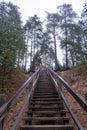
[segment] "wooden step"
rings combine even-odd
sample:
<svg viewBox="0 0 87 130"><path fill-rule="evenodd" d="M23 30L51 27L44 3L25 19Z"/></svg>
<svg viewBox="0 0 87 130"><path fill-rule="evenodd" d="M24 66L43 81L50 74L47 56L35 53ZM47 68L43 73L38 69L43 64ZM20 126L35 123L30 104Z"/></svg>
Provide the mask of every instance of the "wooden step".
<svg viewBox="0 0 87 130"><path fill-rule="evenodd" d="M31 114L29 115L34 114L38 115L37 114L39 115L40 113L42 116L42 114L46 115L44 114L49 115L56 114L57 115L66 116L66 111L65 110L55 111L35 111L29 110L27 113L28 115Z"/></svg>
<svg viewBox="0 0 87 130"><path fill-rule="evenodd" d="M46 91L48 92L51 91L57 92L56 91L55 89L47 88L48 89L43 88L37 88L39 89L35 89L35 91ZM47 91L47 90L50 90L48 91Z"/></svg>
<svg viewBox="0 0 87 130"><path fill-rule="evenodd" d="M33 98L30 100L35 101L58 101L62 99L58 98Z"/></svg>
<svg viewBox="0 0 87 130"><path fill-rule="evenodd" d="M44 88L47 89L48 88L55 89L53 86L48 83L39 83L35 89L40 89L38 88L42 89Z"/></svg>
<svg viewBox="0 0 87 130"><path fill-rule="evenodd" d="M35 93L57 93L55 91L49 90L36 90Z"/></svg>
<svg viewBox="0 0 87 130"><path fill-rule="evenodd" d="M34 93L35 96L40 95L38 96L43 95L54 95L58 96L58 94L56 93L52 93L46 92L48 93Z"/></svg>
<svg viewBox="0 0 87 130"><path fill-rule="evenodd" d="M45 105L58 104L56 105L63 104L63 101L48 101L50 102L46 101L35 101L37 102L34 101L30 103L34 105L36 104Z"/></svg>
<svg viewBox="0 0 87 130"><path fill-rule="evenodd" d="M34 95L33 98L52 98L56 97L57 99L58 95Z"/></svg>
<svg viewBox="0 0 87 130"><path fill-rule="evenodd" d="M44 87L40 88L42 87L34 89L37 90L51 90L55 91L57 90L51 87L45 87L47 88Z"/></svg>
<svg viewBox="0 0 87 130"><path fill-rule="evenodd" d="M50 90L47 91L43 90L35 90L34 94L35 93L56 93L56 91Z"/></svg>
<svg viewBox="0 0 87 130"><path fill-rule="evenodd" d="M69 118L67 117L25 117L24 119L26 124L30 122L31 121L39 122L37 121L43 122L47 122L47 123L51 121L51 122L55 122L63 124L68 123L69 123Z"/></svg>
<svg viewBox="0 0 87 130"><path fill-rule="evenodd" d="M74 127L71 125L32 125L34 126L30 125L25 125L21 127L21 130L74 130Z"/></svg>
<svg viewBox="0 0 87 130"><path fill-rule="evenodd" d="M28 108L34 110L32 111L41 110L45 110L43 111L48 110L63 110L63 106L59 105L61 106L31 106Z"/></svg>

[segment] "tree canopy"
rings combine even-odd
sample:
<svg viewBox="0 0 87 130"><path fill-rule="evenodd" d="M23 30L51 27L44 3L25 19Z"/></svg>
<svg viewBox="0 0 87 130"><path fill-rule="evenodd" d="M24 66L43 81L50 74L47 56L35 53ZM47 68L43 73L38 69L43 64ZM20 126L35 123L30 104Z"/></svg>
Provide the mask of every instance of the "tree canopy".
<svg viewBox="0 0 87 130"><path fill-rule="evenodd" d="M0 67L3 71L3 76L8 70L10 71L16 67L21 67L25 72L27 68L35 70L36 69L42 65L49 66L53 67L53 64L55 64L55 69L59 69L60 65L58 57L60 57L58 53L58 47L56 46L60 46L63 51L64 56L63 65L66 68L68 68L76 65L83 62L87 62L87 11L87 4L85 1L84 6L81 15L80 19L76 13L73 9L71 4L64 4L57 7L57 11L54 13L46 12L47 17L46 18L46 24L45 29L40 19L36 14L34 16L30 17L29 17L24 26L22 25L21 14L19 11L19 7L18 7L10 2L9 3L1 2L0 3Z"/></svg>

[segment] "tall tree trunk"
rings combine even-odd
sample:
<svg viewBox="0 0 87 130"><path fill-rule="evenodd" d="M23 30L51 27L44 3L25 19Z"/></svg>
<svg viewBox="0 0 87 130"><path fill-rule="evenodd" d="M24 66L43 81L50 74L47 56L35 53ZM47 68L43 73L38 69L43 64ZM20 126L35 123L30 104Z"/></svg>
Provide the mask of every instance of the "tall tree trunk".
<svg viewBox="0 0 87 130"><path fill-rule="evenodd" d="M27 51L25 54L25 60L24 71L26 70L27 62ZM29 31L28 31L26 44L28 48L29 36Z"/></svg>
<svg viewBox="0 0 87 130"><path fill-rule="evenodd" d="M67 45L65 47L65 51L66 63L66 70L68 67L68 56Z"/></svg>
<svg viewBox="0 0 87 130"><path fill-rule="evenodd" d="M66 39L65 43L66 41L65 50L66 62L66 70L68 67L68 52L67 41L68 31L67 33L67 28L65 28L65 39ZM65 23L66 23L66 22L65 21Z"/></svg>
<svg viewBox="0 0 87 130"><path fill-rule="evenodd" d="M35 32L35 28L33 31L33 58L35 55L35 39L36 41L35 37L36 39Z"/></svg>
<svg viewBox="0 0 87 130"><path fill-rule="evenodd" d="M32 45L33 41L33 39L31 39L31 44L30 48L31 46L30 51L30 67L32 64L33 54L31 53L33 53L32 49L33 49Z"/></svg>
<svg viewBox="0 0 87 130"><path fill-rule="evenodd" d="M54 45L55 57L55 69L58 69L59 66L57 56L57 51L56 38L55 31L55 27L53 27L53 35L54 41Z"/></svg>
<svg viewBox="0 0 87 130"><path fill-rule="evenodd" d="M20 51L18 49L18 58L17 56L18 60L17 63L17 67L19 67L20 61Z"/></svg>
<svg viewBox="0 0 87 130"><path fill-rule="evenodd" d="M86 39L84 35L83 37L84 43L84 48L86 49L85 52L87 52L87 37ZM84 54L86 60L87 62L87 53Z"/></svg>
<svg viewBox="0 0 87 130"><path fill-rule="evenodd" d="M73 68L75 64L74 59L73 53L74 52L70 51L70 54L72 62Z"/></svg>
<svg viewBox="0 0 87 130"><path fill-rule="evenodd" d="M78 61L77 55L76 48L74 41L73 40L74 45L73 50L74 48L74 52L76 64L77 65L78 64L77 60Z"/></svg>

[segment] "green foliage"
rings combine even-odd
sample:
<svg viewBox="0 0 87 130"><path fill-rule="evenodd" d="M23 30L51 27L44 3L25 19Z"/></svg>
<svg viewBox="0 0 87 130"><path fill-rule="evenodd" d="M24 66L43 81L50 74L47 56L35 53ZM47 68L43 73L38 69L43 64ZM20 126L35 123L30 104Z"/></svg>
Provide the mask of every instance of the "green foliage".
<svg viewBox="0 0 87 130"><path fill-rule="evenodd" d="M81 59L80 60L81 64L86 64L86 60L83 58Z"/></svg>
<svg viewBox="0 0 87 130"><path fill-rule="evenodd" d="M57 13L48 13L47 11L47 25L46 25L48 33L50 34L53 40L54 46L54 56L55 68L58 68L59 65L57 57L57 41L56 43L57 39L57 35L58 36L57 32L60 25L59 26L60 22L60 18L61 19L59 14Z"/></svg>
<svg viewBox="0 0 87 130"><path fill-rule="evenodd" d="M2 86L3 87L4 87L8 80L7 77L1 76L0 77L0 83Z"/></svg>
<svg viewBox="0 0 87 130"><path fill-rule="evenodd" d="M5 88L1 87L0 88L0 93L8 93L14 90L14 88L12 87L7 88L3 87Z"/></svg>
<svg viewBox="0 0 87 130"><path fill-rule="evenodd" d="M24 27L25 34L26 38L26 44L30 47L28 48L29 52L29 55L26 53L25 57L29 57L30 55L30 68L33 68L35 71L35 68L39 67L39 63L38 65L39 61L38 62L39 57L39 51L41 46L41 42L43 33L42 31L43 29L42 28L42 24L39 17L36 15L32 16L34 17L29 17L29 18L26 23ZM36 61L35 59L36 56Z"/></svg>
<svg viewBox="0 0 87 130"><path fill-rule="evenodd" d="M6 73L6 70L14 68L15 66L19 66L21 63L24 57L24 56L26 49L24 40L24 36L22 24L20 14L18 10L19 8L11 3L12 2L6 3L4 2L0 2L0 64L2 67L4 73L3 75L7 74Z"/></svg>
<svg viewBox="0 0 87 130"><path fill-rule="evenodd" d="M64 60L66 68L76 65L80 63L83 63L87 61L87 10L87 2L84 3L84 6L82 12L80 22L77 18L77 14L74 11L71 4L65 4L58 6L57 11L56 13L48 13L47 11L47 20L46 29L44 32L42 25L42 23L37 15L32 16L34 17L29 17L24 27L22 25L21 16L18 7L10 2L9 3L1 2L0 3L0 65L2 68L3 76L5 76L7 71L11 70L15 67L22 69L26 72L26 69L27 59L30 58L30 65L33 69L37 68L42 64L47 64L49 65L55 62L55 63L58 67L57 52L57 38L61 37L60 38L61 47L64 51L64 54L65 60ZM3 79L3 85L5 81Z"/></svg>
<svg viewBox="0 0 87 130"><path fill-rule="evenodd" d="M78 65L76 69L78 73L82 73L85 69L85 65L87 64L83 63L79 65Z"/></svg>

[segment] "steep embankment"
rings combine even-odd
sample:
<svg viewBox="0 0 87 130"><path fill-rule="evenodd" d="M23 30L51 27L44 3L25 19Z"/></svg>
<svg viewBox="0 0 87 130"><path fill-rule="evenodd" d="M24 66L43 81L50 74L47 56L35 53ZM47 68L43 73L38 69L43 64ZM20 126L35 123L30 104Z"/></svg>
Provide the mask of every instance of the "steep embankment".
<svg viewBox="0 0 87 130"><path fill-rule="evenodd" d="M6 83L2 89L1 89L0 93L5 93L7 96L8 100L19 90L21 86L29 77L29 76L24 74L24 73L16 71L15 71L9 75ZM18 115L24 102L29 91L30 90L27 90L23 92L23 93L19 98L13 107L12 106L8 113L5 119L4 125L4 129L6 130L10 130L13 125L13 124L16 119L16 118Z"/></svg>
<svg viewBox="0 0 87 130"><path fill-rule="evenodd" d="M87 101L87 64L81 64L83 65L78 65L78 66L66 71L61 72L61 75L75 91L76 93ZM77 116L78 118L85 130L87 130L87 112L84 111L80 106L68 92L63 87L63 91L66 98L69 104L74 112Z"/></svg>
<svg viewBox="0 0 87 130"><path fill-rule="evenodd" d="M78 65L78 66L66 71L65 71L61 73L62 76L72 87L79 95L83 96L83 98L86 98L87 92L87 64L81 64L83 65Z"/></svg>
<svg viewBox="0 0 87 130"><path fill-rule="evenodd" d="M87 64L82 64L84 65L79 65L79 66L66 71L61 72L61 76L66 80L77 93L84 98L87 92ZM64 93L65 96L72 109L77 116L78 118L85 130L87 130L87 112L84 111L80 106L73 98L65 89L63 89ZM11 109L8 114L5 122L5 130L11 129L12 126L14 121L15 121L16 117L18 114L26 98L27 94L28 91L27 91L23 93L18 101L14 106L14 108L11 108ZM7 88L9 87L14 88L9 92L7 94L9 98L12 97L12 96L20 87L27 79L29 77L22 73L15 73L13 74L12 74L8 81L8 83L4 86ZM7 126L6 124L8 124L8 128ZM10 119L10 123L9 121Z"/></svg>
<svg viewBox="0 0 87 130"><path fill-rule="evenodd" d="M0 94L6 93L5 94L7 95L7 99L9 99L18 91L21 86L29 77L29 76L24 74L24 73L17 71L15 71L11 73L6 80L7 80L4 86L3 87L0 87ZM1 86L1 83L0 85Z"/></svg>

